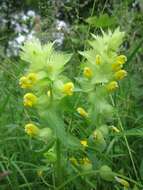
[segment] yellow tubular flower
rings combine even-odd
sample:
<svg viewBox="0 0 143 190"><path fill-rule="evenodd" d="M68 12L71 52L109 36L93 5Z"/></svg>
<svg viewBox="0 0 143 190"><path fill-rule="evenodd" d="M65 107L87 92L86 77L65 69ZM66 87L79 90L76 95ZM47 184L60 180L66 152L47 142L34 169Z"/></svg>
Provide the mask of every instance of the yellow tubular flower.
<svg viewBox="0 0 143 190"><path fill-rule="evenodd" d="M37 74L35 73L29 73L27 76L27 78L31 84L32 85L36 83L37 79Z"/></svg>
<svg viewBox="0 0 143 190"><path fill-rule="evenodd" d="M112 69L113 71L117 71L121 69L123 66L124 65L119 62L117 62L112 64Z"/></svg>
<svg viewBox="0 0 143 190"><path fill-rule="evenodd" d="M37 103L37 97L32 93L26 93L24 96L23 100L24 104L24 106L31 107Z"/></svg>
<svg viewBox="0 0 143 190"><path fill-rule="evenodd" d="M120 131L117 127L113 126L111 127L114 132L119 133Z"/></svg>
<svg viewBox="0 0 143 190"><path fill-rule="evenodd" d="M125 70L121 69L122 70L117 71L114 76L115 76L115 78L116 80L120 80L127 76L127 72Z"/></svg>
<svg viewBox="0 0 143 190"><path fill-rule="evenodd" d="M35 125L31 123L27 124L25 126L25 131L29 136L34 137L32 136L37 136L39 132L39 128Z"/></svg>
<svg viewBox="0 0 143 190"><path fill-rule="evenodd" d="M63 93L68 96L74 95L73 94L74 88L74 84L71 82L67 82L69 83L64 84L63 89Z"/></svg>
<svg viewBox="0 0 143 190"><path fill-rule="evenodd" d="M125 187L129 188L128 187L130 186L128 182L128 181L125 180L121 178L117 177L115 177L116 181L118 182Z"/></svg>
<svg viewBox="0 0 143 190"><path fill-rule="evenodd" d="M122 64L123 64L127 61L127 57L124 55L119 55L118 57L117 55L116 61Z"/></svg>
<svg viewBox="0 0 143 190"><path fill-rule="evenodd" d="M49 89L47 93L48 97L51 97L51 91Z"/></svg>
<svg viewBox="0 0 143 190"><path fill-rule="evenodd" d="M90 78L93 76L93 72L92 72L91 68L87 67L85 67L83 73L85 77Z"/></svg>
<svg viewBox="0 0 143 190"><path fill-rule="evenodd" d="M43 175L43 171L42 170L38 170L37 173L37 174L38 177L42 177Z"/></svg>
<svg viewBox="0 0 143 190"><path fill-rule="evenodd" d="M31 87L31 83L30 85L28 78L27 80L27 77L23 76L24 77L21 77L19 81L19 86L20 84L21 88L30 88Z"/></svg>
<svg viewBox="0 0 143 190"><path fill-rule="evenodd" d="M81 107L79 107L78 106L77 111L80 115L84 117L88 117L88 113Z"/></svg>
<svg viewBox="0 0 143 190"><path fill-rule="evenodd" d="M81 140L80 142L82 146L83 144L83 147L88 147L88 144L86 140Z"/></svg>
<svg viewBox="0 0 143 190"><path fill-rule="evenodd" d="M20 84L21 88L30 88L36 83L37 79L37 74L35 73L30 73L26 76L21 77L19 81L19 86Z"/></svg>
<svg viewBox="0 0 143 190"><path fill-rule="evenodd" d="M96 60L95 60L97 65L100 65L101 63L101 59L100 55L96 55Z"/></svg>
<svg viewBox="0 0 143 190"><path fill-rule="evenodd" d="M115 91L118 87L118 83L115 81L110 81L112 82L108 83L106 87L109 92Z"/></svg>

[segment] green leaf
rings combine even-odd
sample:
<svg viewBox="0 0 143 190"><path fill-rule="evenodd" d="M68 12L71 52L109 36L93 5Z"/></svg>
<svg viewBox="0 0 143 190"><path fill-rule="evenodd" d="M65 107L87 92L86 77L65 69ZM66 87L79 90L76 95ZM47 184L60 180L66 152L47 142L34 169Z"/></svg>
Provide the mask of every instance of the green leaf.
<svg viewBox="0 0 143 190"><path fill-rule="evenodd" d="M143 161L142 159L139 171L142 179L143 179Z"/></svg>
<svg viewBox="0 0 143 190"><path fill-rule="evenodd" d="M136 129L126 130L125 135L130 136L136 136L143 137L143 128L134 128Z"/></svg>
<svg viewBox="0 0 143 190"><path fill-rule="evenodd" d="M100 28L100 27L104 28L109 27L116 24L116 20L115 17L110 17L109 15L105 14L101 14L99 17L95 16L87 18L86 21L87 23L94 27L96 27Z"/></svg>

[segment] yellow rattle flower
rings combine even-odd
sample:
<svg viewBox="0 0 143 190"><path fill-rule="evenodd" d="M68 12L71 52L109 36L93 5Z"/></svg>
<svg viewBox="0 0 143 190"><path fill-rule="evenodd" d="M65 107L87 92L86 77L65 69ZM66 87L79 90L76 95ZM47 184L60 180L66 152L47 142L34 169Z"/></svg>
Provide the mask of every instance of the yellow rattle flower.
<svg viewBox="0 0 143 190"><path fill-rule="evenodd" d="M116 176L115 179L115 180L125 187L127 187L128 189L129 185L128 181L125 180Z"/></svg>
<svg viewBox="0 0 143 190"><path fill-rule="evenodd" d="M116 57L116 62L112 64L112 69L113 71L117 71L121 69L122 68L124 63L127 61L127 57L125 55L121 55Z"/></svg>
<svg viewBox="0 0 143 190"><path fill-rule="evenodd" d="M86 67L85 66L83 73L85 77L90 78L92 77L93 73L91 69L92 68Z"/></svg>
<svg viewBox="0 0 143 190"><path fill-rule="evenodd" d="M116 61L119 63L123 64L127 61L127 57L124 55L119 55L118 57L117 55Z"/></svg>
<svg viewBox="0 0 143 190"><path fill-rule="evenodd" d="M32 85L36 83L37 79L37 74L35 73L29 73L27 76L27 78L31 84Z"/></svg>
<svg viewBox="0 0 143 190"><path fill-rule="evenodd" d="M113 71L117 71L121 69L123 66L124 65L119 62L117 62L112 64L112 69Z"/></svg>
<svg viewBox="0 0 143 190"><path fill-rule="evenodd" d="M31 123L27 124L25 126L25 131L29 136L34 137L32 136L37 136L39 132L39 128L35 125Z"/></svg>
<svg viewBox="0 0 143 190"><path fill-rule="evenodd" d="M37 103L37 97L32 93L26 93L24 96L23 100L24 104L24 106L31 107Z"/></svg>
<svg viewBox="0 0 143 190"><path fill-rule="evenodd" d="M117 80L121 80L125 77L127 76L127 72L125 70L121 69L122 70L117 71L114 76L115 76L116 81Z"/></svg>
<svg viewBox="0 0 143 190"><path fill-rule="evenodd" d="M82 107L78 107L77 110L78 113L83 117L88 117L88 114Z"/></svg>
<svg viewBox="0 0 143 190"><path fill-rule="evenodd" d="M117 127L113 126L111 126L111 128L114 132L119 133L120 131Z"/></svg>
<svg viewBox="0 0 143 190"><path fill-rule="evenodd" d="M83 147L88 147L88 144L86 140L81 140L80 142L82 146L83 144Z"/></svg>
<svg viewBox="0 0 143 190"><path fill-rule="evenodd" d="M115 81L110 81L112 82L108 83L106 87L109 92L115 91L118 87L118 83Z"/></svg>
<svg viewBox="0 0 143 190"><path fill-rule="evenodd" d="M71 82L67 82L69 83L65 83L63 87L63 93L68 96L74 95L73 94L74 88L74 84Z"/></svg>
<svg viewBox="0 0 143 190"><path fill-rule="evenodd" d="M96 60L95 61L97 65L100 65L101 63L101 59L100 55L96 55Z"/></svg>
<svg viewBox="0 0 143 190"><path fill-rule="evenodd" d="M37 74L35 73L30 73L26 76L21 77L19 81L19 86L20 84L21 88L30 88L36 83L37 79Z"/></svg>
<svg viewBox="0 0 143 190"><path fill-rule="evenodd" d="M21 77L19 81L19 86L20 84L21 88L30 88L31 87L31 83L30 85L28 78L27 80L27 77L23 76L24 77Z"/></svg>

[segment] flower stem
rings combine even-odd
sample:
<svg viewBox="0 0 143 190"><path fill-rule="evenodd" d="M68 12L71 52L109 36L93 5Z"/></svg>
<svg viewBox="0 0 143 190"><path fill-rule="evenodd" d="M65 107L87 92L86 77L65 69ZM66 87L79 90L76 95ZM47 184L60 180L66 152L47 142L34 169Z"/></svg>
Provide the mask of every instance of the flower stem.
<svg viewBox="0 0 143 190"><path fill-rule="evenodd" d="M59 139L57 139L56 144L56 153L57 157L56 166L56 171L57 185L58 187L61 183L62 185L62 175L61 160L61 144Z"/></svg>

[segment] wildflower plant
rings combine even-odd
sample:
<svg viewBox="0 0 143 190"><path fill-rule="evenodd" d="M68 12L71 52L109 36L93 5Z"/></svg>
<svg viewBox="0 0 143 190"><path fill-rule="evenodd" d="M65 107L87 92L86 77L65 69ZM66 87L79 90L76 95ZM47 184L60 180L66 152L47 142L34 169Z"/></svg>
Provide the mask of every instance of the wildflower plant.
<svg viewBox="0 0 143 190"><path fill-rule="evenodd" d="M70 60L72 55L60 52L54 50L54 43L50 43L43 45L36 39L26 42L21 51L21 59L29 63L28 69L25 74L25 75L20 78L19 83L25 92L23 99L23 103L26 109L36 109L39 116L39 121L29 121L25 126L25 131L31 138L35 138L35 140L42 140L47 147L43 154L46 161L46 168L48 166L54 169L58 189L62 189L66 185L78 177L82 176L80 179L91 185L93 183L96 187L97 176L100 176L103 180L110 181L115 181L121 183L122 185L129 186L128 182L118 177L118 174L112 171L105 158L101 155L106 151L113 136L120 133L120 129L113 124L114 118L116 113L116 109L112 102L112 96L119 87L120 85L120 80L124 78L128 73L122 68L127 60L126 56L120 53L120 47L123 41L124 33L117 29L112 33L110 30L107 34L102 31L102 36L96 36L92 34L92 39L89 43L90 47L89 49L79 53L83 56L83 60L81 64L81 74L76 78L74 82L66 76L64 72L66 63ZM78 182L75 181L71 186L76 186ZM68 180L66 176L70 176Z"/></svg>

